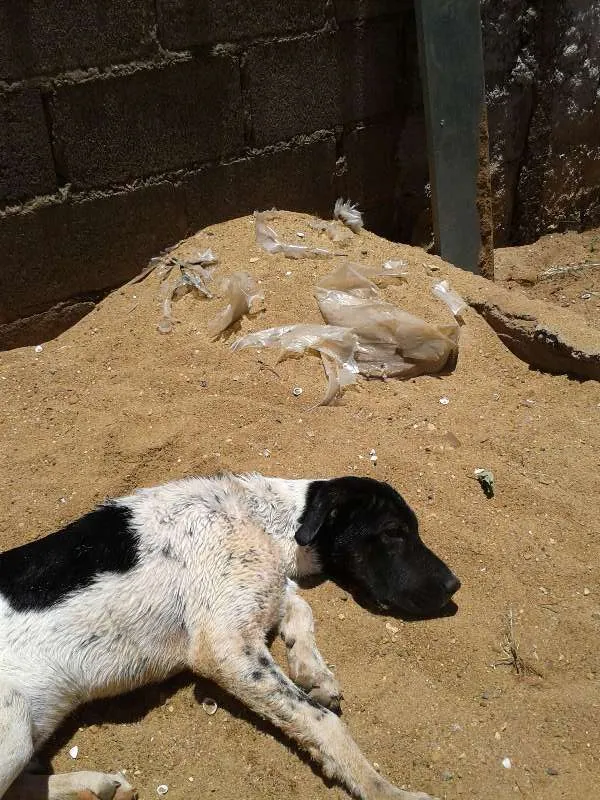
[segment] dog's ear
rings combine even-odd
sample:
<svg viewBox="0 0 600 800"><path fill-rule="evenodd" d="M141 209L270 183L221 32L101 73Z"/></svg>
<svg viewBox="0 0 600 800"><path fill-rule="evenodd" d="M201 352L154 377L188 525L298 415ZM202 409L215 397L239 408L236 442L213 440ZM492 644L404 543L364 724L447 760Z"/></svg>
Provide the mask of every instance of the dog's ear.
<svg viewBox="0 0 600 800"><path fill-rule="evenodd" d="M315 481L310 484L306 495L305 508L300 520L300 525L295 534L295 541L302 546L309 545L314 541L326 520L335 513L335 500L330 481Z"/></svg>

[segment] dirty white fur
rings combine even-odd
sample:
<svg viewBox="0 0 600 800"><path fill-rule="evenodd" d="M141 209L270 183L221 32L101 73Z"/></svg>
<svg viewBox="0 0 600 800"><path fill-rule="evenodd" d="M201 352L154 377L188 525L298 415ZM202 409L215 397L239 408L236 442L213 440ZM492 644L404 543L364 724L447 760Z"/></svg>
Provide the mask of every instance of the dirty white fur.
<svg viewBox="0 0 600 800"><path fill-rule="evenodd" d="M132 510L132 524L139 537L139 562L125 574L103 573L90 585L42 611L15 612L0 594L0 798L15 800L92 800L127 800L134 796L123 776L83 773L48 777L21 775L34 753L73 709L92 698L116 695L188 668L218 683L309 751L327 775L340 781L359 798L428 798L394 788L374 771L339 718L324 706L336 706L340 692L316 647L311 609L296 593L292 578L317 572L320 566L309 548L299 548L294 539L309 483L250 475L187 479L137 492L116 502ZM277 629L287 646L291 676L300 689L275 664L265 644L267 633Z"/></svg>

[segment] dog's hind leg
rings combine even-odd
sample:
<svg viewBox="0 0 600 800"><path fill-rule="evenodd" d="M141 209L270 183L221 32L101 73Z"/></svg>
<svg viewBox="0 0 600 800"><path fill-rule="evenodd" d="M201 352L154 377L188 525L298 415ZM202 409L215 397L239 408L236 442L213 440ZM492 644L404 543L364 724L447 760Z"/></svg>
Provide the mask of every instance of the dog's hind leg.
<svg viewBox="0 0 600 800"><path fill-rule="evenodd" d="M312 698L322 705L339 713L341 694L338 683L322 657L315 642L313 614L309 604L296 593L296 585L290 580L286 582L284 612L279 628L279 633L286 646L290 677L299 686Z"/></svg>
<svg viewBox="0 0 600 800"><path fill-rule="evenodd" d="M32 726L29 706L26 699L13 687L0 683L0 798L4 798L10 787L26 767L33 754Z"/></svg>
<svg viewBox="0 0 600 800"><path fill-rule="evenodd" d="M300 689L281 671L263 642L250 634L247 640L239 639L239 646L230 640L224 644L222 653L217 649L213 653L216 672L211 676L252 710L278 727L312 756L321 766L326 775L342 783L351 792L362 800L431 800L427 794L406 792L391 785L378 774L360 751L343 722L333 713L319 704Z"/></svg>
<svg viewBox="0 0 600 800"><path fill-rule="evenodd" d="M48 776L29 773L27 769L34 752L31 712L27 700L16 690L0 683L0 799L5 800L134 800L134 791L121 775L106 775L101 773L83 772Z"/></svg>

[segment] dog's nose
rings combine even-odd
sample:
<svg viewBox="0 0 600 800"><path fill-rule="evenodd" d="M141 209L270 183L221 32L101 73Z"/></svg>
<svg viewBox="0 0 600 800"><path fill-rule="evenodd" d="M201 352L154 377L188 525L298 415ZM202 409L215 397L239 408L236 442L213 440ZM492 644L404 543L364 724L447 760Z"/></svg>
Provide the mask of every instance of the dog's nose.
<svg viewBox="0 0 600 800"><path fill-rule="evenodd" d="M459 579L452 573L450 573L449 577L446 578L443 585L445 590L448 594L450 596L456 593L461 587L461 583Z"/></svg>

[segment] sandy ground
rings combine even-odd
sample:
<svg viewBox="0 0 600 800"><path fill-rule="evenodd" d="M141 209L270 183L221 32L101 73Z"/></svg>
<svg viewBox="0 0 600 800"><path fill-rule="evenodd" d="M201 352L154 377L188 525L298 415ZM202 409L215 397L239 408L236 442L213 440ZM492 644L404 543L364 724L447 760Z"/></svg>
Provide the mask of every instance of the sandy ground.
<svg viewBox="0 0 600 800"><path fill-rule="evenodd" d="M274 353L228 350L237 333L212 344L205 327L222 303L187 296L175 305L176 329L171 335L158 334L157 277L111 294L91 315L37 353L32 347L0 354L1 509L0 546L6 548L42 535L87 510L104 497L192 473L209 473L217 469L254 470L292 477L368 473L395 484L418 512L424 539L455 569L463 583L456 616L414 623L370 614L339 588L327 582L304 593L314 609L319 645L344 686L344 718L368 756L393 780L445 798L586 799L596 797L600 763L600 569L600 385L536 373L509 353L475 311L467 311L456 369L446 376L366 383L346 394L339 406L308 410L325 390L320 360L311 356L274 365ZM145 800L157 797L156 786L167 783L169 800L198 799L344 798L343 790L328 786L279 736L214 687L184 675L179 680L86 708L63 725L49 751L55 769L127 770ZM220 272L247 269L263 282L267 311L241 324L244 332L287 322L321 321L311 291L316 276L332 269L328 261L292 262L260 252L255 245L250 217L205 230L181 249L211 246L221 259ZM456 270L418 250L362 233L348 249L355 260L377 265L387 258L407 258L411 275L407 283L384 290L387 298L430 320L449 322L449 312L428 292L432 277L456 277ZM504 664L503 639L511 609L521 656L532 668L524 678ZM272 223L290 241L299 229L316 242L304 216L288 214ZM497 496L487 500L472 474L478 466L494 470ZM545 267L523 248L499 254L519 266ZM560 260L578 261L581 240L561 240ZM207 695L218 699L219 712L209 717L197 701ZM577 302L582 325L593 299ZM551 240L543 241L544 256L554 263ZM80 748L76 763L67 754L75 743ZM369 463L370 448L377 449L378 465Z"/></svg>

